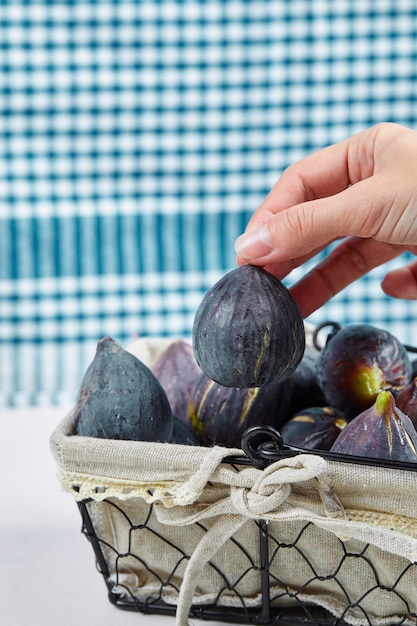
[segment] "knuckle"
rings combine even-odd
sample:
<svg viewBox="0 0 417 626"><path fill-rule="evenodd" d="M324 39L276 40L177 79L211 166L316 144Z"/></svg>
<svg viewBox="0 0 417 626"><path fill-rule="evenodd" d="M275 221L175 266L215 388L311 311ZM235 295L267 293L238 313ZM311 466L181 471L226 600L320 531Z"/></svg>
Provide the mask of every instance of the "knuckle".
<svg viewBox="0 0 417 626"><path fill-rule="evenodd" d="M345 247L345 252L347 259L348 263L357 270L358 275L362 275L367 273L370 269L370 265L367 258L354 244L347 240Z"/></svg>
<svg viewBox="0 0 417 626"><path fill-rule="evenodd" d="M336 295L339 290L336 283L329 274L326 270L319 266L318 266L313 270L317 276L320 283L320 290L324 295L324 299L326 300Z"/></svg>
<svg viewBox="0 0 417 626"><path fill-rule="evenodd" d="M300 239L308 232L310 232L311 211L307 209L305 204L301 203L286 212L288 235L296 239Z"/></svg>

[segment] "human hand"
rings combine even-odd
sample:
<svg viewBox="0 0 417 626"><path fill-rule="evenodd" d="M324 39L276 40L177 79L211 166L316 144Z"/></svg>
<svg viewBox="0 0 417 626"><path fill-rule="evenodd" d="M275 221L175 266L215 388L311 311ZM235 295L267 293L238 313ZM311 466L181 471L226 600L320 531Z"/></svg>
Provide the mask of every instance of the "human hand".
<svg viewBox="0 0 417 626"><path fill-rule="evenodd" d="M238 264L249 263L262 266L281 279L335 241L342 240L331 252L296 284L290 288L305 318L345 287L374 268L391 260L406 251L417 254L417 132L396 124L382 123L361 132L341 142L323 149L290 166L282 175L250 220L245 233L238 238L235 243ZM381 284L385 294L398 298L417 299L417 260L408 265L387 273Z"/></svg>

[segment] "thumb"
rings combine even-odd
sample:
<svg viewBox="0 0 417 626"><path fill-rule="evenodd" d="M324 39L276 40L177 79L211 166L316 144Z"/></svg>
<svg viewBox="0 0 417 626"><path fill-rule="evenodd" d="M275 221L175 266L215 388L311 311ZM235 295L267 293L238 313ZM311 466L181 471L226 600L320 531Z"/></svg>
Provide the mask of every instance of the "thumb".
<svg viewBox="0 0 417 626"><path fill-rule="evenodd" d="M333 196L301 203L279 212L266 221L244 233L235 241L235 248L239 257L250 263L264 265L268 263L279 262L299 258L307 259L336 239L350 235L361 237L369 237L376 232L384 216L383 209L386 205L375 189L375 180L372 185L367 179Z"/></svg>
<svg viewBox="0 0 417 626"><path fill-rule="evenodd" d="M391 271L385 277L382 282L381 287L386 294L392 297L413 300L417 300L417 262L415 261L408 265Z"/></svg>

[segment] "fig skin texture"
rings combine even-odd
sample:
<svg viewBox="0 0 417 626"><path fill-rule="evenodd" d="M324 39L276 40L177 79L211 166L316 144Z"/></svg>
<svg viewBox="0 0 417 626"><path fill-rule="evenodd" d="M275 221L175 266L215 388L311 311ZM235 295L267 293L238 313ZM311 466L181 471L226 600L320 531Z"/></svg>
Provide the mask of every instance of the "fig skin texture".
<svg viewBox="0 0 417 626"><path fill-rule="evenodd" d="M87 369L82 380L74 411L77 435L113 439L152 441L170 441L173 427L173 420L171 408L165 392L151 370L132 354L126 351L111 337L104 337L98 342L95 357Z"/></svg>
<svg viewBox="0 0 417 626"><path fill-rule="evenodd" d="M412 381L396 396L396 406L400 409L409 417L413 424L416 429L417 425L417 377L414 377Z"/></svg>
<svg viewBox="0 0 417 626"><path fill-rule="evenodd" d="M414 379L416 376L417 378L417 359L415 358L411 360L412 372L411 378Z"/></svg>
<svg viewBox="0 0 417 626"><path fill-rule="evenodd" d="M341 411L327 406L322 407L309 407L297 413L281 427L280 432L285 444L308 449L329 450L337 438L348 423Z"/></svg>
<svg viewBox="0 0 417 626"><path fill-rule="evenodd" d="M196 382L191 395L189 410L190 421L201 444L206 446L221 445L232 447L240 447L243 433L248 427L270 425L278 429L288 418L288 408L291 395L291 378L255 388L239 388L225 387L212 380L203 373Z"/></svg>
<svg viewBox="0 0 417 626"><path fill-rule="evenodd" d="M318 383L316 374L319 355L319 351L307 346L301 361L292 376L293 382L293 388L291 402L289 410L290 415L294 415L304 409L312 407L322 407L326 405L324 395Z"/></svg>
<svg viewBox="0 0 417 626"><path fill-rule="evenodd" d="M202 372L195 360L194 353L191 344L181 339L174 341L164 350L151 369L154 374L162 386L167 395L173 414L182 421L190 428L188 413L188 408L191 391L195 382Z"/></svg>
<svg viewBox="0 0 417 626"><path fill-rule="evenodd" d="M170 443L184 445L200 445L199 440L196 435L192 429L191 424L188 427L181 418L180 420L177 416L173 415L173 431L171 436Z"/></svg>
<svg viewBox="0 0 417 626"><path fill-rule="evenodd" d="M305 347L305 332L303 320L297 304L286 286L270 273L259 267L245 265L232 270L216 283L205 295L196 311L192 333L192 342L196 360L201 368L211 379L224 386L238 388L258 387L292 375L302 358Z"/></svg>
<svg viewBox="0 0 417 626"><path fill-rule="evenodd" d="M365 324L345 326L330 337L320 354L317 365L317 380L323 392L327 405L340 409L352 418L371 406L375 401L379 391L389 390L396 394L409 384L411 377L411 363L406 350L399 340L387 331Z"/></svg>
<svg viewBox="0 0 417 626"><path fill-rule="evenodd" d="M396 405L394 395L389 391L382 391L378 395L374 404L348 423L333 445L330 452L396 461L417 462L417 434L411 421Z"/></svg>

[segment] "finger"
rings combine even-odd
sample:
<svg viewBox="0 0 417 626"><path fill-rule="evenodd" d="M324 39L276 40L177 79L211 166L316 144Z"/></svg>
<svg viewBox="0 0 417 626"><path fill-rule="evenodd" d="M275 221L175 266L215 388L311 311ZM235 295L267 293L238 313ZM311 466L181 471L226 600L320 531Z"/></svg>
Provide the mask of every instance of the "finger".
<svg viewBox="0 0 417 626"><path fill-rule="evenodd" d="M403 247L368 239L349 237L341 242L324 260L315 267L290 289L301 310L303 317L307 317L322 306L332 297L350 284L376 267L381 265L396 257L404 251Z"/></svg>
<svg viewBox="0 0 417 626"><path fill-rule="evenodd" d="M272 263L267 264L262 267L274 275L281 280L287 276L296 268L302 265L307 261L311 259L323 250L327 246L322 246L322 247L307 255L302 256L280 262ZM236 261L238 265L243 265L247 264L247 261L238 256L237 255Z"/></svg>
<svg viewBox="0 0 417 626"><path fill-rule="evenodd" d="M347 236L371 237L378 232L390 207L386 195L386 186L375 176L370 179L366 179L331 197L312 201L293 206L276 214L267 222L247 232L236 240L235 247L238 257L248 262L259 265L284 262L298 257L311 258L320 249L335 240Z"/></svg>
<svg viewBox="0 0 417 626"><path fill-rule="evenodd" d="M305 262L309 261L322 251L326 247L324 246L314 251L314 255L309 254L309 255L302 256L279 263L274 263L265 265L264 268L271 273L281 280L288 276L292 271L298 267L302 266Z"/></svg>
<svg viewBox="0 0 417 626"><path fill-rule="evenodd" d="M401 268L390 271L385 277L381 284L383 291L388 295L392 297L413 300L417 300L417 261L413 261L413 262Z"/></svg>

